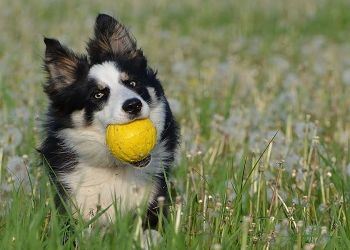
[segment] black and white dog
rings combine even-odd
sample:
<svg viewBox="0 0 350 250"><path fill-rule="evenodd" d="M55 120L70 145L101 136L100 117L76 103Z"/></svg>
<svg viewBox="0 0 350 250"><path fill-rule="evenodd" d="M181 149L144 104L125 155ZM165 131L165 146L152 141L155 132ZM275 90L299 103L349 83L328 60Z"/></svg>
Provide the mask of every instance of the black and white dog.
<svg viewBox="0 0 350 250"><path fill-rule="evenodd" d="M112 17L101 13L96 20L94 36L87 44L87 55L78 55L54 39L45 38L46 50L43 64L49 77L43 91L48 95L50 102L44 127L46 133L40 149L50 167L50 174L62 198L73 202L73 208L86 219L90 219L100 210L108 209L99 219L100 223L105 224L115 219L115 210L113 205L122 212L132 211L143 204L148 204L147 221L152 228L157 224L158 197L168 197L166 177L173 162L178 144L178 127L174 119L156 72L149 67L141 49L137 48L135 40L125 27ZM134 165L120 161L112 156L105 143L105 129L110 124L122 124L145 118L151 118L157 130L157 143L151 154L151 159Z"/></svg>

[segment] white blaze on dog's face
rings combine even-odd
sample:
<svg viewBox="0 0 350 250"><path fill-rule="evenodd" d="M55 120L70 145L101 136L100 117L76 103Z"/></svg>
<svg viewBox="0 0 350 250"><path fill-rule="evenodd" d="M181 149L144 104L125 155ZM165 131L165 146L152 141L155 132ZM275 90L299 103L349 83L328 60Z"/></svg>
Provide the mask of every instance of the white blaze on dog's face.
<svg viewBox="0 0 350 250"><path fill-rule="evenodd" d="M111 124L123 124L128 123L135 119L140 119L149 118L150 114L150 108L148 103L139 95L135 91L131 90L136 87L137 82L128 80L128 75L119 71L114 62L107 61L103 63L92 66L89 73L89 80L94 80L101 90L94 93L94 98L98 99L102 99L104 95L108 95L105 103L102 109L94 113L94 121L101 123L102 126L106 127ZM163 123L163 121L156 121L156 123ZM155 102L157 100L151 100L151 102Z"/></svg>

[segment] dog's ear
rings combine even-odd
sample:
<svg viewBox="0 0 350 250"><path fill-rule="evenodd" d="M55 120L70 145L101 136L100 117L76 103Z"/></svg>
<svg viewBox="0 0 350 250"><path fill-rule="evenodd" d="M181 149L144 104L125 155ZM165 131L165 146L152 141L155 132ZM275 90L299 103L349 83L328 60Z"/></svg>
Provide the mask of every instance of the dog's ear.
<svg viewBox="0 0 350 250"><path fill-rule="evenodd" d="M82 77L85 76L88 71L88 62L86 57L80 56L77 55L70 50L64 46L56 39L44 38L44 40L46 47L44 62L44 67L48 75L48 83L45 87L45 92L50 95L58 92L62 89L69 86L78 80Z"/></svg>
<svg viewBox="0 0 350 250"><path fill-rule="evenodd" d="M102 59L111 55L119 55L131 53L135 51L137 47L135 38L133 36L127 29L127 28L112 17L108 15L104 14L99 14L96 19L95 27L94 32L94 38L89 41L87 49L90 56L91 62L100 62Z"/></svg>

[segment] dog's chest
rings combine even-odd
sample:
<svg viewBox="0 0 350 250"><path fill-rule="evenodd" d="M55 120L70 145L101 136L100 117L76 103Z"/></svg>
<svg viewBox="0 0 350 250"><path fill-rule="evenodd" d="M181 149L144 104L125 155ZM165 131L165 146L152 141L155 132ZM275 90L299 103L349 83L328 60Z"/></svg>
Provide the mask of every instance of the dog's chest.
<svg viewBox="0 0 350 250"><path fill-rule="evenodd" d="M119 211L123 213L127 211L136 209L139 206L141 206L152 200L154 194L156 190L156 185L152 179L148 178L137 169L129 168L122 169L112 168L98 168L92 167L82 164L78 164L75 171L66 176L60 178L69 187L72 198L84 219L91 219L97 212L108 208L105 213L101 216L99 220L101 223L105 223L109 221L114 221L115 217L115 208Z"/></svg>

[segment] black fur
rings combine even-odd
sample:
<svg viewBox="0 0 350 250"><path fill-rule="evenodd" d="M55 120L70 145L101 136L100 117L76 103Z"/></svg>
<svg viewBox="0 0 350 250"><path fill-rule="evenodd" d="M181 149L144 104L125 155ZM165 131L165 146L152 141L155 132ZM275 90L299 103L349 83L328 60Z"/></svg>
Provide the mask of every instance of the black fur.
<svg viewBox="0 0 350 250"><path fill-rule="evenodd" d="M170 156L164 164L165 170L164 174L168 175L175 156L175 152L179 142L178 129L156 72L148 66L147 60L142 51L136 48L136 41L124 26L111 17L100 13L96 20L95 37L89 41L87 48L88 56L76 54L60 44L57 40L45 38L46 49L44 67L49 76L44 89L50 100L44 127L46 134L40 149L41 152L49 164L50 175L60 194L63 198L71 192L68 187L58 181L56 177L60 174L69 174L79 162L78 156L56 135L61 129L74 127L71 116L74 111L84 110L86 126L90 125L94 117L94 112L101 109L109 96L109 88L103 89L105 96L96 102L92 97L98 89L97 83L87 78L89 70L93 65L102 63L106 61L113 61L122 72L126 72L129 77L124 84L140 95L150 105L151 98L146 88L149 86L154 88L157 98L165 103L166 118L161 140L166 142L166 149ZM168 198L167 176L161 175L153 178L158 183L159 189L154 200L149 206L145 225L155 228L157 224L158 204L157 199L160 195ZM120 36L109 37L117 28ZM63 70L52 69L58 64ZM135 82L136 86L130 87L130 82ZM104 43L104 39L111 39Z"/></svg>

